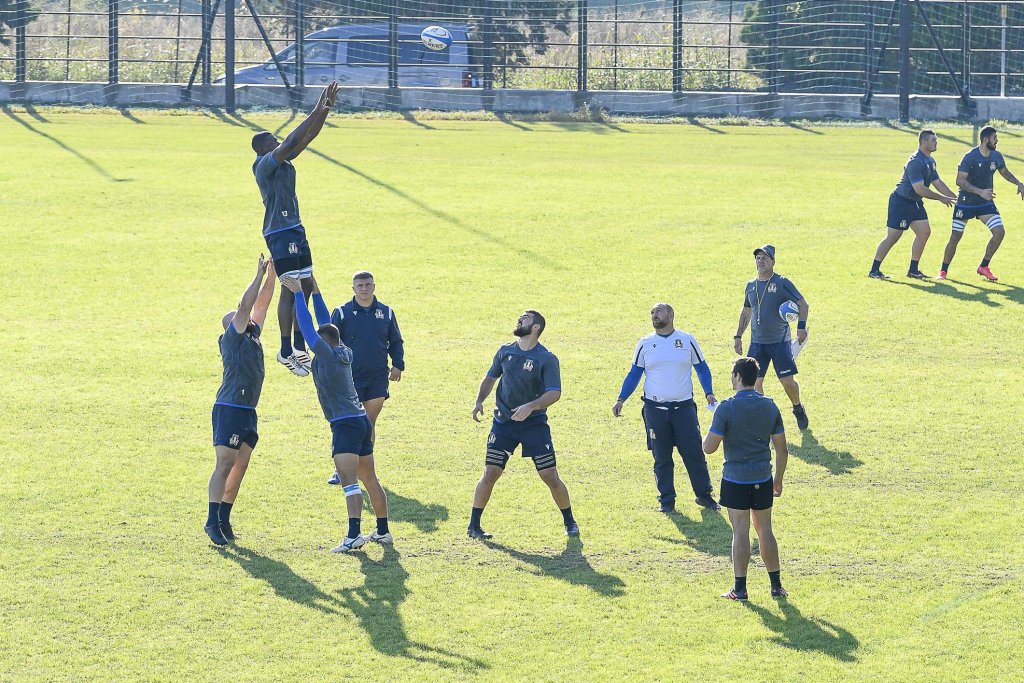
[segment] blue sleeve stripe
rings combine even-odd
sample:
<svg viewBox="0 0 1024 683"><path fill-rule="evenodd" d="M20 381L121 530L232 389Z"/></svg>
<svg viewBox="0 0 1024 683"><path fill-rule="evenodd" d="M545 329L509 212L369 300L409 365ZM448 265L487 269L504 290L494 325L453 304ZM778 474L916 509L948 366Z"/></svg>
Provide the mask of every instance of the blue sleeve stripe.
<svg viewBox="0 0 1024 683"><path fill-rule="evenodd" d="M774 435L772 436L777 435L783 434L785 433L785 429L783 427L783 430L772 434Z"/></svg>
<svg viewBox="0 0 1024 683"><path fill-rule="evenodd" d="M923 182L923 178L920 178L916 179L910 179L911 184L915 184L919 182Z"/></svg>
<svg viewBox="0 0 1024 683"><path fill-rule="evenodd" d="M490 377L494 379L499 379L499 376L495 375L492 375L489 370L486 374Z"/></svg>
<svg viewBox="0 0 1024 683"><path fill-rule="evenodd" d="M554 390L557 391L561 391L561 387L548 387L544 390L546 391L550 391Z"/></svg>
<svg viewBox="0 0 1024 683"><path fill-rule="evenodd" d="M275 166L279 167L280 165L275 159L273 155L273 151L269 152L268 154L272 162Z"/></svg>
<svg viewBox="0 0 1024 683"><path fill-rule="evenodd" d="M718 431L712 428L713 429L709 429L709 433L712 433L720 436L724 436L724 433Z"/></svg>

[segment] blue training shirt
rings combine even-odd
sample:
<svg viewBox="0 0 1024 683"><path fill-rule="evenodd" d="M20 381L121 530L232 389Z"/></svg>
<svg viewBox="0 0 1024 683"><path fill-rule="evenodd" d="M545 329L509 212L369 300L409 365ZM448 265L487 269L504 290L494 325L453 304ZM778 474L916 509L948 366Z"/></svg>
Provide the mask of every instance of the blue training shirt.
<svg viewBox="0 0 1024 683"><path fill-rule="evenodd" d="M343 344L338 347L330 346L316 331L302 293L298 291L295 295L296 309L296 317L303 335L307 341L314 340L310 348L313 353L312 369L313 379L325 418L330 422L365 415L365 411L357 395L351 373L353 354L352 350ZM321 320L323 324L329 321Z"/></svg>
<svg viewBox="0 0 1024 683"><path fill-rule="evenodd" d="M357 386L389 372L388 358L389 354L395 368L404 371L404 342L393 309L374 298L370 307L362 307L353 299L335 309L331 316L331 321L340 331L343 344L352 349L354 355L352 369L353 376Z"/></svg>
<svg viewBox="0 0 1024 683"><path fill-rule="evenodd" d="M517 341L513 341L502 346L495 355L487 375L499 380L496 393L495 420L502 423L510 421L515 409L537 399L549 390L561 390L559 363L557 357L540 344L527 351L522 351ZM546 414L546 408L532 412L531 417Z"/></svg>
<svg viewBox="0 0 1024 683"><path fill-rule="evenodd" d="M259 337L262 329L254 323L254 332L237 332L232 321L218 341L223 363L222 383L218 391L215 404L244 408L256 409L258 403L265 374L263 349Z"/></svg>
<svg viewBox="0 0 1024 683"><path fill-rule="evenodd" d="M257 157L252 167L265 207L265 215L263 225L264 236L283 230L300 226L299 204L296 194L296 170L289 159L279 164L275 161L272 153Z"/></svg>
<svg viewBox="0 0 1024 683"><path fill-rule="evenodd" d="M715 411L710 428L711 432L723 437L724 456L723 479L737 483L760 483L772 478L771 453L769 445L771 436L784 433L784 428L780 411L772 399L766 397L753 390L743 390L722 402Z"/></svg>
<svg viewBox="0 0 1024 683"><path fill-rule="evenodd" d="M923 199L912 186L918 182L923 182L926 189L939 178L935 158L925 154L919 149L910 156L904 168L902 177L895 189L895 193L906 199L917 202Z"/></svg>
<svg viewBox="0 0 1024 683"><path fill-rule="evenodd" d="M967 172L967 181L979 189L993 189L993 178L996 171L1005 167L1005 162L1000 152L992 150L986 158L977 147L968 152L963 158L958 167L958 171ZM972 192L967 192L961 189L957 200L957 206L982 206L993 203Z"/></svg>

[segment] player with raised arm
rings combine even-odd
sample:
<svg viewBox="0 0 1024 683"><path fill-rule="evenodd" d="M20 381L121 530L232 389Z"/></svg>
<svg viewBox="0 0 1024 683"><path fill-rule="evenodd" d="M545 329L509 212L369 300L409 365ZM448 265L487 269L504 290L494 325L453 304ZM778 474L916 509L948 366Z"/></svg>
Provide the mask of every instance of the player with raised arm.
<svg viewBox="0 0 1024 683"><path fill-rule="evenodd" d="M330 313L317 287L312 294L319 329L315 329L298 280L291 276L282 278L282 285L294 295L297 322L306 339L313 341L310 348L314 355L311 366L313 379L324 415L330 423L333 436L332 455L345 493L349 524L347 535L331 552L347 552L363 546L367 540L385 544L394 542L389 527L386 495L376 475L373 456L372 428L356 392L352 377L352 350L342 343L339 330L330 321ZM362 493L357 479L362 480L377 518L377 530L367 537L361 536Z"/></svg>
<svg viewBox="0 0 1024 683"><path fill-rule="evenodd" d="M878 246L870 272L869 278L888 279L880 270L882 262L890 250L900 239L909 227L915 234L907 277L921 279L930 277L920 271L919 262L931 233L930 225L922 198L933 199L951 207L957 197L940 178L932 155L937 149L937 136L932 130L922 130L919 135L919 148L910 157L904 167L901 179L889 198L887 234ZM928 189L933 184L938 192Z"/></svg>
<svg viewBox="0 0 1024 683"><path fill-rule="evenodd" d="M497 382L496 400L491 431L488 437L484 472L476 487L468 532L469 537L488 539L492 536L481 529L481 517L495 484L516 448L522 445L522 456L531 458L541 479L548 487L555 502L562 514L566 536L579 536L579 528L573 516L568 492L557 471L555 453L545 410L561 398L560 370L557 357L538 342L546 324L544 317L536 310L527 310L519 318L513 333L518 339L500 347L480 385L471 418L478 422L484 411L483 404Z"/></svg>
<svg viewBox="0 0 1024 683"><path fill-rule="evenodd" d="M265 207L263 235L280 277L294 277L302 282L305 300L309 299L315 285L312 273L312 257L299 211L299 205L295 190L296 174L292 161L305 149L320 132L335 101L339 86L333 80L321 93L310 114L282 142L270 131L260 132L253 136L251 145L257 156L252 167ZM305 342L297 326L293 347L294 307L292 297L285 296L283 289L277 310L281 337L281 349L277 356L278 361L299 377L309 375L311 361L305 350Z"/></svg>
<svg viewBox="0 0 1024 683"><path fill-rule="evenodd" d="M222 546L235 539L230 521L230 514L258 438L256 410L265 374L263 350L260 341L260 335L274 292L274 264L261 254L258 263L256 276L246 289L236 309L227 313L222 320L224 332L219 341L223 367L222 380L212 412L213 434L216 463L208 484L209 507L205 530L213 543ZM266 274L268 280L260 286Z"/></svg>
<svg viewBox="0 0 1024 683"><path fill-rule="evenodd" d="M1024 200L1024 185L1009 171L1001 154L997 151L998 137L996 129L989 125L980 131L980 144L965 155L960 163L956 181L960 191L954 211L951 236L945 250L939 280L947 279L949 266L955 255L958 244L963 235L968 220L976 218L986 224L991 234L984 257L976 271L991 282L999 280L990 270L990 262L1000 245L1005 233L1001 217L994 202L993 179L996 170L1009 182L1017 185L1017 192Z"/></svg>

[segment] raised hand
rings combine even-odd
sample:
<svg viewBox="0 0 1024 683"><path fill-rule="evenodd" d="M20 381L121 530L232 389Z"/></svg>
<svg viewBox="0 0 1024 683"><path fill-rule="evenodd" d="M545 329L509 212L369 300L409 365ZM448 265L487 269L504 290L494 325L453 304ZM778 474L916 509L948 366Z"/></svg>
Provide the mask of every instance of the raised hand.
<svg viewBox="0 0 1024 683"><path fill-rule="evenodd" d="M264 253L261 253L259 257L257 268L257 274L260 279L262 279L266 273L269 265L270 265L270 261L265 259Z"/></svg>
<svg viewBox="0 0 1024 683"><path fill-rule="evenodd" d="M294 294L301 291L301 286L300 282L296 278L288 276L289 277L282 277L281 280L282 285Z"/></svg>

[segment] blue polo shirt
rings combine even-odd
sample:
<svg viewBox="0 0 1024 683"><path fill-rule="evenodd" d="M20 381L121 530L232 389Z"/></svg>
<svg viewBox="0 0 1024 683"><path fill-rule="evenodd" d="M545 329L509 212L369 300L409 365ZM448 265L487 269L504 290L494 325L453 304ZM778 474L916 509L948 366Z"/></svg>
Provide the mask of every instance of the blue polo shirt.
<svg viewBox="0 0 1024 683"><path fill-rule="evenodd" d="M711 432L723 437L724 454L723 479L731 482L744 484L764 482L772 478L771 451L769 447L771 436L784 433L784 428L780 411L773 401L754 390L744 390L721 402L715 411L710 428Z"/></svg>

